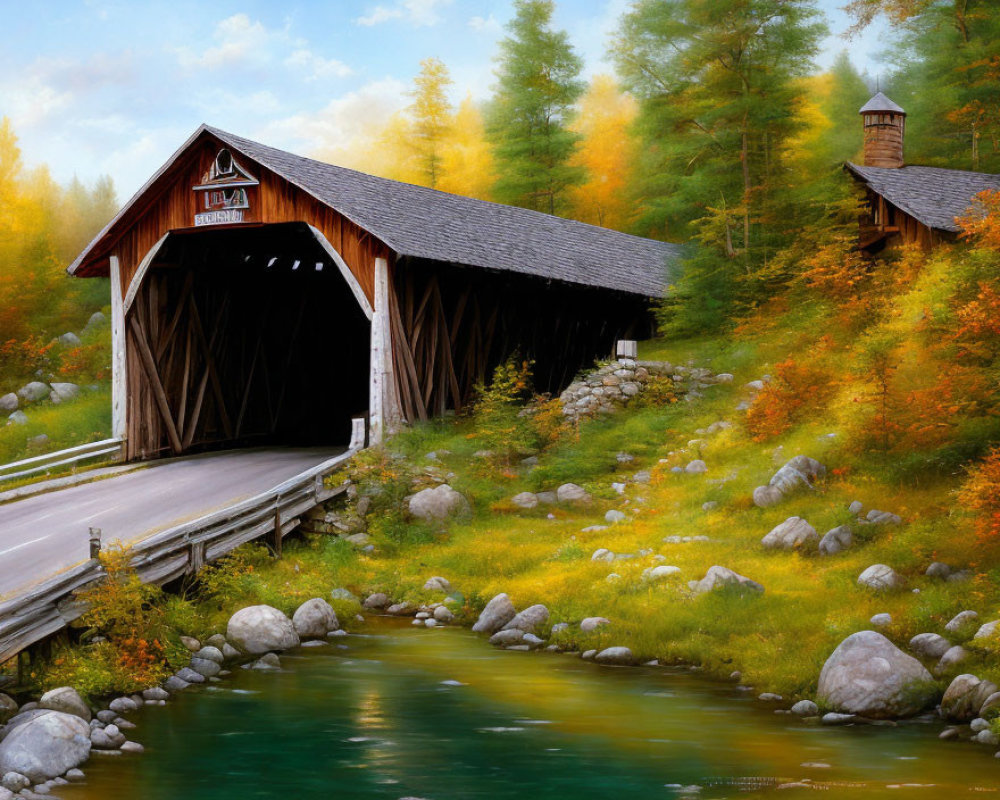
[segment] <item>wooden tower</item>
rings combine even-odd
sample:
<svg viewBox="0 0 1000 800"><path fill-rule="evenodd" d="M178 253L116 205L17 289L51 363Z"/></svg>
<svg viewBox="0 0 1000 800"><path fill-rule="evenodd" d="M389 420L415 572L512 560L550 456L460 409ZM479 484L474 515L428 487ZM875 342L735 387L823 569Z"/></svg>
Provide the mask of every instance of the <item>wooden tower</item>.
<svg viewBox="0 0 1000 800"><path fill-rule="evenodd" d="M904 166L904 133L906 112L881 92L877 92L860 110L864 126L864 167L900 168Z"/></svg>

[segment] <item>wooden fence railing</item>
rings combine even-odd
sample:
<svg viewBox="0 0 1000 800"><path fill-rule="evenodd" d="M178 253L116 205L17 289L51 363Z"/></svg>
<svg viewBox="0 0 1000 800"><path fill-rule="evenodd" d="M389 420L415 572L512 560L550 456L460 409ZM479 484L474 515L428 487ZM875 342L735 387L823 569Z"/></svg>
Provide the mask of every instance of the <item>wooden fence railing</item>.
<svg viewBox="0 0 1000 800"><path fill-rule="evenodd" d="M45 472L54 468L104 456L121 454L122 438L111 438L17 461L0 466L0 483Z"/></svg>
<svg viewBox="0 0 1000 800"><path fill-rule="evenodd" d="M300 516L318 504L346 490L345 486L327 488L323 481L354 455L357 449L350 449L267 491L225 509L155 534L131 546L133 565L143 582L163 584L187 574L194 574L205 564L252 540L274 531L276 547L280 553L281 539L297 526ZM97 560L90 560L32 587L15 597L0 601L0 664L29 646L59 632L86 610L73 596L74 591L102 577L103 571ZM88 532L81 530L81 539Z"/></svg>

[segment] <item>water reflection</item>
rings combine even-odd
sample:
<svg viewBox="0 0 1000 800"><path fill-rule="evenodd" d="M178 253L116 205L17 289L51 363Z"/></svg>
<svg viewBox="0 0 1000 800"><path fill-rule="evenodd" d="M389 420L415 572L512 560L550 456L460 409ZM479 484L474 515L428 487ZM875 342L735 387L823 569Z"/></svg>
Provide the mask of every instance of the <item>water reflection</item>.
<svg viewBox="0 0 1000 800"><path fill-rule="evenodd" d="M58 790L64 800L178 800L210 793L214 800L245 798L475 798L605 798L642 792L657 797L763 797L790 783L826 789L836 798L869 798L917 791L922 799L995 791L1000 770L989 754L973 746L938 742L934 726L823 728L780 716L730 688L678 670L602 668L568 656L493 651L481 639L461 630L424 630L381 619L372 625L372 635L349 637L346 651L333 645L286 654L280 673L237 672L227 683L193 691L166 706L144 709L135 736L148 750L140 757L95 757L87 768L88 784Z"/></svg>

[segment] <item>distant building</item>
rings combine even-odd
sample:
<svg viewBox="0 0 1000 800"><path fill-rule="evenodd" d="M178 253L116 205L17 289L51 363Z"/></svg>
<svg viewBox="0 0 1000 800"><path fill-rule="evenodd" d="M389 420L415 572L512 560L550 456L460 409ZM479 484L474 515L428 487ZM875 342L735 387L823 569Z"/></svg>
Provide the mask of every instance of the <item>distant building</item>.
<svg viewBox="0 0 1000 800"><path fill-rule="evenodd" d="M968 212L976 195L985 190L1000 190L1000 175L960 170L904 164L904 147L906 112L883 93L878 91L860 110L864 126L864 166L848 162L844 168L865 187L868 208L859 220L859 248L872 254L888 247L914 243L928 249L943 241L953 240L960 229L955 220Z"/></svg>

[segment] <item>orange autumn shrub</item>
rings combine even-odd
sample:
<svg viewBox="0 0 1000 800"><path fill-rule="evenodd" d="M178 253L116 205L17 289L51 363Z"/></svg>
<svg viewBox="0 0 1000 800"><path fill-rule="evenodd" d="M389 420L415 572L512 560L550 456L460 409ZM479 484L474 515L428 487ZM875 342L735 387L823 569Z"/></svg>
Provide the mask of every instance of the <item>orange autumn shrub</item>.
<svg viewBox="0 0 1000 800"><path fill-rule="evenodd" d="M968 214L956 220L960 228L962 238L973 240L978 246L994 250L1000 250L1000 191L986 190L976 195L974 205Z"/></svg>
<svg viewBox="0 0 1000 800"><path fill-rule="evenodd" d="M958 496L959 502L970 511L974 513L974 524L977 535L981 541L995 543L1000 539L1000 446L993 449L983 461L969 469L968 477Z"/></svg>
<svg viewBox="0 0 1000 800"><path fill-rule="evenodd" d="M865 279L869 277L869 265L858 249L853 241L837 241L817 248L814 253L803 260L803 271L800 278L805 285L825 297L841 302L855 297Z"/></svg>
<svg viewBox="0 0 1000 800"><path fill-rule="evenodd" d="M956 308L958 327L952 336L959 349L958 355L981 359L994 360L1000 351L1000 294L994 286L985 282L980 282L977 294L974 298Z"/></svg>
<svg viewBox="0 0 1000 800"><path fill-rule="evenodd" d="M822 406L834 392L831 376L820 369L799 363L790 358L775 365L775 374L771 382L765 385L752 402L747 412L745 424L752 440L760 442L779 436L788 430L808 412Z"/></svg>

